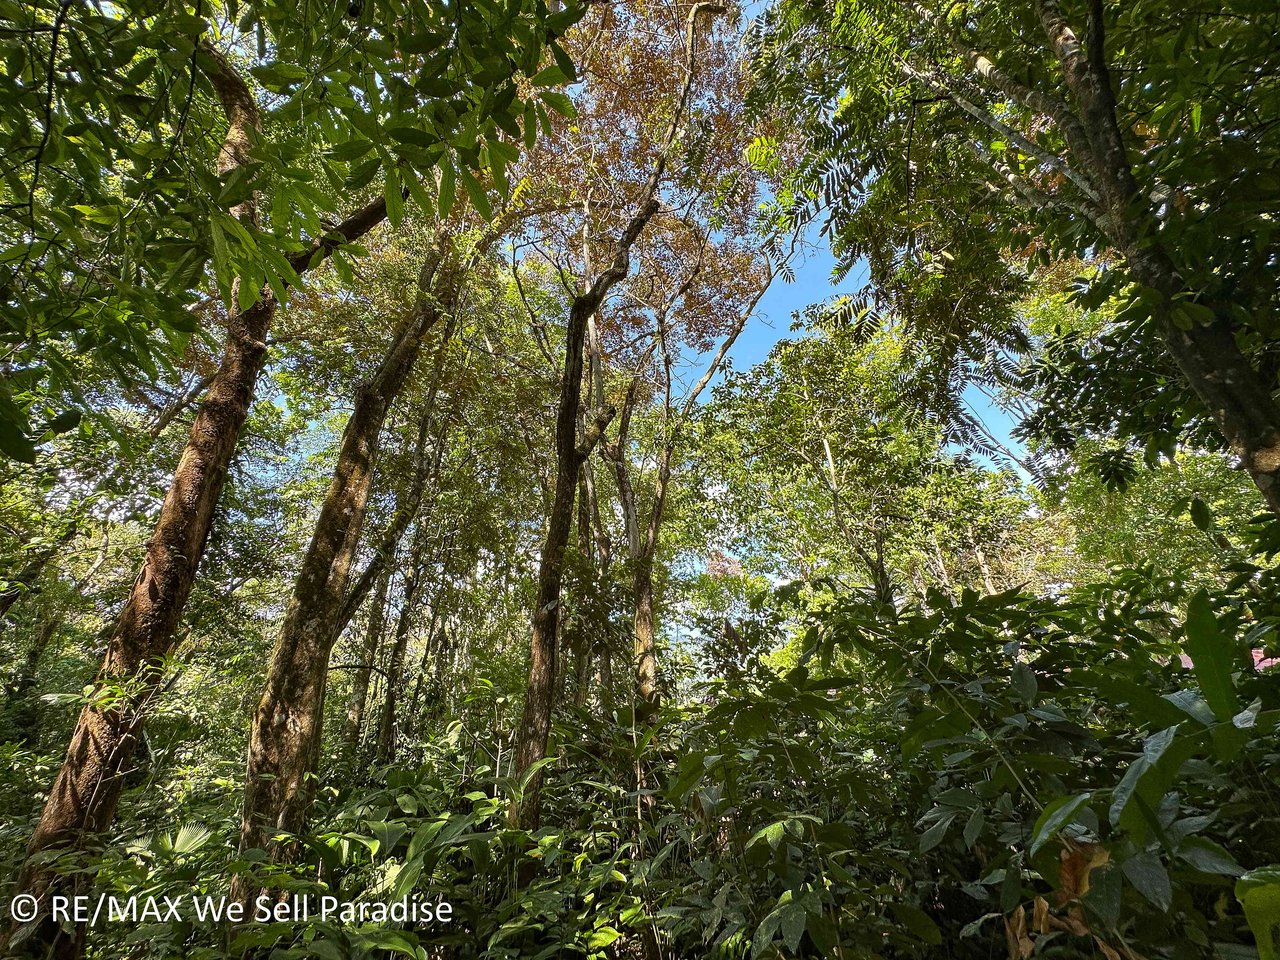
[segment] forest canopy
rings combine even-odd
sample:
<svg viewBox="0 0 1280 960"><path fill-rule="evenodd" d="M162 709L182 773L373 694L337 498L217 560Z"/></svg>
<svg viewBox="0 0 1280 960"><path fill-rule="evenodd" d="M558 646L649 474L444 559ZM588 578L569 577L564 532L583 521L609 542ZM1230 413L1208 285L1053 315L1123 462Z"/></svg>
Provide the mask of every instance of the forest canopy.
<svg viewBox="0 0 1280 960"><path fill-rule="evenodd" d="M1280 10L1272 0L779 0L743 5L707 0L350 0L349 4L0 0L0 956L65 958L858 958L1276 960L1280 955L1280 245Z"/></svg>

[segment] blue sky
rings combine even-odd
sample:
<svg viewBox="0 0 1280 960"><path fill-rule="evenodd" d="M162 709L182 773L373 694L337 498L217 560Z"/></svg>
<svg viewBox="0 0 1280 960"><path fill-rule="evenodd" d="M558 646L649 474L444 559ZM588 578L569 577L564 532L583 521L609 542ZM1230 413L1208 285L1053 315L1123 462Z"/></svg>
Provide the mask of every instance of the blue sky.
<svg viewBox="0 0 1280 960"><path fill-rule="evenodd" d="M734 369L743 370L764 360L776 342L789 336L793 314L812 304L837 295L856 292L865 284L867 277L866 266L859 264L838 286L831 282L836 262L824 241L817 237L805 250L805 259L795 264L796 280L790 284L779 278L765 295L757 311L729 353ZM1009 436L1015 424L1011 417L979 390L971 388L963 396L971 412L982 421L993 436L1019 456L1024 452L1023 445Z"/></svg>

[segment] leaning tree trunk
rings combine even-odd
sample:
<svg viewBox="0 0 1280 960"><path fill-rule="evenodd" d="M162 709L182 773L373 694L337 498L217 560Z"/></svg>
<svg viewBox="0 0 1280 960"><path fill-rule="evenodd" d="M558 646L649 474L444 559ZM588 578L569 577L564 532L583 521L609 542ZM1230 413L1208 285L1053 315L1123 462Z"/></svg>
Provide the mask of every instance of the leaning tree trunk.
<svg viewBox="0 0 1280 960"><path fill-rule="evenodd" d="M28 846L16 888L46 898L56 879L42 853L78 847L86 837L102 831L113 819L127 767L139 737L145 713L159 686L161 660L169 652L205 548L216 507L265 357L265 336L278 304L270 288L264 287L253 306L233 314L228 323L223 357L202 404L168 490L138 576L112 630L95 688L124 687L125 695L111 700L111 707L85 706ZM231 126L218 167L224 173L243 160L257 122L257 109L246 86L228 67L221 77L211 76L222 97ZM291 260L291 267L300 275L341 244L361 237L386 217L385 200L379 197ZM81 938L70 939L50 921L24 934L48 945L52 956L77 956ZM219 56L209 62L225 65Z"/></svg>
<svg viewBox="0 0 1280 960"><path fill-rule="evenodd" d="M278 844L272 839L275 834L296 834L304 828L311 799L311 775L317 767L329 657L338 636L335 627L342 613L371 488L378 443L388 409L406 384L420 352L423 335L438 320L441 305L451 301L457 278L451 241L442 237L422 270L418 303L396 331L390 348L374 377L361 388L343 435L332 479L313 532L269 665L264 691L251 724L241 828L241 850L267 849L276 860L290 854L293 844ZM243 873L233 881L233 897L251 899L253 882Z"/></svg>
<svg viewBox="0 0 1280 960"><path fill-rule="evenodd" d="M27 850L28 861L19 880L18 889L44 894L49 875L29 859L44 851L75 845L82 836L99 832L111 822L123 783L121 779L138 739L146 711L160 680L160 661L169 652L211 530L215 510L265 357L265 336L278 302L266 289L258 302L229 321L223 359L197 416L169 488L139 574L114 627L95 686L124 686L129 693L106 710L90 705L82 711L63 762ZM379 200L345 222L337 232L316 245L316 252L326 254L338 245L340 236L353 241L385 218L385 201ZM293 267L301 273L311 262L311 256L296 258Z"/></svg>
<svg viewBox="0 0 1280 960"><path fill-rule="evenodd" d="M1169 354L1274 512L1280 512L1280 415L1271 384L1252 365L1241 350L1232 328L1229 303L1205 303L1215 314L1209 323L1192 322L1184 328L1176 322L1177 305L1195 293L1187 284L1172 256L1159 239L1158 220L1135 178L1117 114L1117 106L1105 50L1104 4L1091 0L1083 44L1067 20L1057 0L1036 0L1036 10L1043 30L1059 62L1079 115L1064 103L1049 102L1047 107L1061 128L1073 158L1090 173L1099 198L1094 223L1125 260L1137 281L1159 294L1152 315Z"/></svg>

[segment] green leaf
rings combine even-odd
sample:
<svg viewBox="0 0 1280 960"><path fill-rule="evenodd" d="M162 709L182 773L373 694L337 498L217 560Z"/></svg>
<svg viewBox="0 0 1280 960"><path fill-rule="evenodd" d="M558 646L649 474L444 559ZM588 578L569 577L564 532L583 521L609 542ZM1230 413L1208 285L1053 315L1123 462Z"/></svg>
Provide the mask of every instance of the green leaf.
<svg viewBox="0 0 1280 960"><path fill-rule="evenodd" d="M1175 725L1183 721L1184 715L1176 706L1147 687L1116 677L1096 672L1081 672L1082 682L1097 691L1112 704L1127 704L1137 718L1155 727L1162 728Z"/></svg>
<svg viewBox="0 0 1280 960"><path fill-rule="evenodd" d="M371 140L359 137L355 137L341 144L336 145L329 152L330 156L339 161L346 162L352 162L364 156L374 147Z"/></svg>
<svg viewBox="0 0 1280 960"><path fill-rule="evenodd" d="M576 82L578 78L576 68L572 60L564 50L560 47L558 43L553 42L549 44L554 59L557 65L566 79L566 82Z"/></svg>
<svg viewBox="0 0 1280 960"><path fill-rule="evenodd" d="M569 95L556 91L540 90L538 94L539 99L567 119L573 119L578 115Z"/></svg>
<svg viewBox="0 0 1280 960"><path fill-rule="evenodd" d="M1109 813L1111 822L1116 825L1123 824L1134 829L1142 829L1142 822L1140 817L1135 820L1129 809L1145 779L1159 769L1166 753L1174 741L1180 726L1173 726L1147 737L1144 742L1142 754L1128 767L1121 781L1114 790L1112 803ZM1164 790L1158 787L1148 793L1148 801L1158 801L1157 790L1161 796Z"/></svg>
<svg viewBox="0 0 1280 960"><path fill-rule="evenodd" d="M1167 911L1172 902L1172 886L1166 869L1157 855L1149 851L1145 851L1121 863L1121 870L1142 896L1162 911Z"/></svg>
<svg viewBox="0 0 1280 960"><path fill-rule="evenodd" d="M783 938L789 950L795 953L798 949L806 927L807 911L801 902L793 901L783 905L780 923Z"/></svg>
<svg viewBox="0 0 1280 960"><path fill-rule="evenodd" d="M65 433L79 426L82 420L82 411L74 409L62 412L50 420L46 426L47 431L57 434Z"/></svg>
<svg viewBox="0 0 1280 960"><path fill-rule="evenodd" d="M1020 863L1016 861L1011 861L1006 868L1005 874L1000 893L1000 907L1001 913L1007 914L1013 910L1021 900L1022 888L1022 880Z"/></svg>
<svg viewBox="0 0 1280 960"><path fill-rule="evenodd" d="M398 227L403 220L404 212L403 190L398 171L395 167L388 167L384 185L384 195L386 202L388 220L394 227Z"/></svg>
<svg viewBox="0 0 1280 960"><path fill-rule="evenodd" d="M767 841L770 847L776 849L784 836L786 821L782 820L768 825L755 833L747 842L748 848L761 840Z"/></svg>
<svg viewBox="0 0 1280 960"><path fill-rule="evenodd" d="M1246 919L1255 937L1260 960L1280 960L1280 952L1276 944L1276 930L1280 923L1280 865L1271 865L1248 872L1237 881L1234 893L1244 908Z"/></svg>
<svg viewBox="0 0 1280 960"><path fill-rule="evenodd" d="M411 197L425 216L431 216L435 209L435 203L422 179L418 175L410 174L404 182L408 189Z"/></svg>
<svg viewBox="0 0 1280 960"><path fill-rule="evenodd" d="M547 67L537 73L530 81L533 86L555 86L568 82L570 78L565 73L558 64Z"/></svg>
<svg viewBox="0 0 1280 960"><path fill-rule="evenodd" d="M593 931L589 936L587 942L588 949L600 949L608 946L617 940L622 936L621 932L611 926L604 926Z"/></svg>
<svg viewBox="0 0 1280 960"><path fill-rule="evenodd" d="M944 816L921 836L919 846L921 854L935 848L942 842L949 827L957 815L955 811Z"/></svg>
<svg viewBox="0 0 1280 960"><path fill-rule="evenodd" d="M1012 684L1015 691L1021 700L1028 704L1034 703L1038 690L1038 684L1034 673L1027 664L1019 662L1014 665L1012 672Z"/></svg>
<svg viewBox="0 0 1280 960"><path fill-rule="evenodd" d="M972 849L985 824L985 817L981 808L977 807L973 811L964 828L963 833L963 838L967 848Z"/></svg>
<svg viewBox="0 0 1280 960"><path fill-rule="evenodd" d="M1231 674L1233 645L1221 630L1205 590L1200 590L1191 599L1188 605L1185 632L1187 652L1191 659L1202 695L1219 721L1228 721L1240 711L1240 705L1233 686Z"/></svg>
<svg viewBox="0 0 1280 960"><path fill-rule="evenodd" d="M387 132L391 138L401 143L427 148L437 146L439 142L434 135L418 127L404 126L391 127Z"/></svg>
<svg viewBox="0 0 1280 960"><path fill-rule="evenodd" d="M923 911L913 905L900 902L891 903L891 908L894 914L902 924L916 936L925 943L932 946L939 946L942 942L942 934L936 923Z"/></svg>
<svg viewBox="0 0 1280 960"><path fill-rule="evenodd" d="M217 219L210 219L210 225L213 247L213 262L216 280L222 297L225 301L229 301L231 294L231 283L232 265L225 233Z"/></svg>
<svg viewBox="0 0 1280 960"><path fill-rule="evenodd" d="M1202 872L1226 876L1239 877L1244 873L1243 869L1225 848L1205 837L1194 836L1184 839L1177 849L1178 857Z"/></svg>
<svg viewBox="0 0 1280 960"><path fill-rule="evenodd" d="M446 160L440 164L439 205L439 212L441 217L447 217L453 207L456 195L456 178L454 169L451 163Z"/></svg>
<svg viewBox="0 0 1280 960"><path fill-rule="evenodd" d="M422 859L414 859L399 868L394 878L390 899L394 901L401 900L412 892L422 872L424 865Z"/></svg>
<svg viewBox="0 0 1280 960"><path fill-rule="evenodd" d="M0 420L0 451L13 459L30 464L36 461L36 449L32 441L20 427L11 420L4 418Z"/></svg>
<svg viewBox="0 0 1280 960"><path fill-rule="evenodd" d="M1190 500L1189 511L1193 523L1200 531L1209 532L1214 528L1214 520L1212 512L1203 500L1197 497Z"/></svg>
<svg viewBox="0 0 1280 960"><path fill-rule="evenodd" d="M173 853L182 854L195 852L205 845L213 836L213 831L203 824L195 823L185 824L178 832L172 844Z"/></svg>
<svg viewBox="0 0 1280 960"><path fill-rule="evenodd" d="M458 171L468 195L475 208L486 220L492 216L492 209L487 195L484 189L467 168L461 167Z"/></svg>
<svg viewBox="0 0 1280 960"><path fill-rule="evenodd" d="M1079 810L1088 804L1092 795L1088 793L1082 793L1075 796L1061 797L1050 803L1044 810L1033 828L1030 852L1033 857L1052 837L1057 835L1063 828L1071 824Z"/></svg>

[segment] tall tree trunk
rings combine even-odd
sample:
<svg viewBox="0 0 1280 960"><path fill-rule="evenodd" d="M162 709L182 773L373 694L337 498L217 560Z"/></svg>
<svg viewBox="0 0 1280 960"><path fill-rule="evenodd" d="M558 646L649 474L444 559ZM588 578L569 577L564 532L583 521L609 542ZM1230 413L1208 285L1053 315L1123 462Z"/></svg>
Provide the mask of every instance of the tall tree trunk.
<svg viewBox="0 0 1280 960"><path fill-rule="evenodd" d="M398 733L397 711L400 694L406 682L405 663L409 636L422 582L427 539L425 528L419 527L404 576L402 598L395 638L387 669L384 703L377 743L377 756L379 763L390 763L395 759Z"/></svg>
<svg viewBox="0 0 1280 960"><path fill-rule="evenodd" d="M360 660L355 672L341 738L345 752L354 753L358 746L368 700L372 665L375 661L385 627L386 611L392 568L390 564L386 564L378 578L369 613L369 622L360 652Z"/></svg>
<svg viewBox="0 0 1280 960"><path fill-rule="evenodd" d="M223 358L197 415L168 490L137 579L112 630L96 688L126 686L127 696L113 699L109 710L89 705L82 711L28 847L16 888L46 898L55 877L38 853L78 846L86 836L102 831L113 819L125 771L141 731L142 721L160 682L160 662L170 649L211 529L215 509L266 356L265 336L278 304L269 287L264 287L253 306L233 314L228 322ZM361 237L386 218L385 200L379 197L289 261L300 275L341 244ZM214 82L221 94L235 101L223 104L232 125L219 167L235 157L236 144L245 143L243 126L257 124L257 108L243 82L229 69ZM55 956L77 956L80 938L68 938L49 920L29 933ZM210 58L217 72L221 58Z"/></svg>
<svg viewBox="0 0 1280 960"><path fill-rule="evenodd" d="M689 12L686 29L686 79L654 166L641 190L636 210L618 239L613 260L572 302L566 333L566 352L555 432L556 474L548 527L540 558L538 587L532 621L530 668L521 726L515 750L514 770L519 779L546 755L557 676L557 634L564 555L571 532L578 473L584 459L599 439L615 411L602 411L579 447L577 435L577 415L581 401L585 342L588 325L609 292L629 272L631 248L659 208L658 189L685 114L694 75L694 44L696 17L701 13L724 10L718 4L696 3ZM542 774L540 769L528 778L522 801L509 809L509 821L531 830L539 823Z"/></svg>
<svg viewBox="0 0 1280 960"><path fill-rule="evenodd" d="M591 653L589 632L586 625L587 609L585 603L579 601L577 616L566 629L566 644L572 652L574 665L572 697L574 705L582 708L588 700ZM582 560L584 576L588 571L594 572L596 568L592 538L590 468L589 458L580 466L576 524L578 553ZM594 368L589 365L587 374L589 383L595 379ZM580 414L579 429L586 433L585 417Z"/></svg>
<svg viewBox="0 0 1280 960"><path fill-rule="evenodd" d="M636 686L637 702L651 708L658 704L657 662L654 614L654 597L653 572L671 470L672 450L669 436L659 456L658 475L655 484L653 502L640 553L635 564L633 584Z"/></svg>
<svg viewBox="0 0 1280 960"><path fill-rule="evenodd" d="M378 444L386 414L407 381L419 355L424 333L438 320L441 304L453 303L458 271L451 240L441 237L430 254L420 277L418 302L397 329L391 345L374 377L360 389L341 441L333 475L274 648L263 693L251 724L241 830L241 850L267 849L276 860L291 853L292 844L279 845L269 838L278 833L298 833L304 828L311 799L311 777L317 766L329 656L338 635L335 629L343 609L371 487ZM251 880L241 873L233 883L233 895L244 901L252 895Z"/></svg>
<svg viewBox="0 0 1280 960"><path fill-rule="evenodd" d="M450 425L458 409L455 402L440 423L431 459L425 454L447 351L456 325L456 317L450 312L438 347L426 399L420 421L414 456L414 472L408 495L398 502L389 525L380 538L369 563L356 579L344 601L335 624L335 629L339 634L345 628L377 579L391 561L403 535L421 510L428 477L438 477Z"/></svg>
<svg viewBox="0 0 1280 960"><path fill-rule="evenodd" d="M1136 279L1159 295L1152 311L1156 326L1172 359L1208 411L1273 511L1280 512L1280 409L1273 395L1273 385L1265 380L1244 355L1233 332L1228 303L1204 303L1215 315L1208 323L1190 322L1185 329L1177 323L1177 305L1198 292L1189 288L1169 250L1159 240L1158 219L1135 179L1117 115L1117 107L1105 51L1104 4L1099 0L1089 0L1084 44L1066 19L1057 0L1035 0L1041 26L1058 61L1078 111L1078 117L1064 104L1050 105L1077 162L1090 172L1100 200L1094 220L1098 228L1124 257Z"/></svg>
<svg viewBox="0 0 1280 960"><path fill-rule="evenodd" d="M588 292L573 301L567 333L566 356L556 430L556 477L551 514L540 558L538 588L532 620L531 657L520 735L516 749L515 768L518 777L546 755L557 676L557 636L564 557L572 526L575 494L580 464L590 449L584 438L584 449L578 448L577 411L580 400L586 319L614 283L627 274L630 245L658 206L652 196L641 221L624 249L620 249L616 266L596 281ZM542 779L538 770L527 784L523 802L510 811L511 820L528 829L536 829L540 814L539 795ZM596 441L609 421L597 421Z"/></svg>
<svg viewBox="0 0 1280 960"><path fill-rule="evenodd" d="M514 771L518 778L546 756L558 676L557 655L563 562L573 523L575 496L581 466L614 415L614 410L601 411L579 446L578 418L582 395L585 342L588 324L611 288L626 276L630 266L630 249L658 208L657 186L665 161L665 152L647 183L643 201L620 238L613 262L572 303L566 333L566 351L555 432L556 474L547 532L540 556L538 587L532 621L530 666L520 730L515 748ZM543 777L539 769L528 780L522 800L509 808L509 821L526 829L535 830L540 818L540 791Z"/></svg>
<svg viewBox="0 0 1280 960"><path fill-rule="evenodd" d="M426 640L423 646L423 654L419 661L413 689L407 709L404 713L403 729L405 738L410 739L416 734L420 717L420 703L427 685L429 664L436 679L441 675L444 668L443 658L446 653L446 640L443 630L437 630L440 618L441 599L438 594L432 601L431 617L426 630ZM444 586L450 576L446 567L442 573L442 589L437 593L447 593Z"/></svg>
<svg viewBox="0 0 1280 960"><path fill-rule="evenodd" d="M643 705L656 705L658 701L654 616L653 557L645 556L636 564L633 582L634 626L634 653L636 665L636 683L637 703Z"/></svg>
<svg viewBox="0 0 1280 960"><path fill-rule="evenodd" d="M631 248L659 207L657 192L676 127L674 121L668 140L642 192L639 207L620 236L613 261L572 303L566 333L566 353L555 432L556 472L551 513L540 558L538 586L532 620L531 657L521 727L515 751L514 769L519 778L546 755L557 676L557 636L564 555L571 532L579 468L612 418L614 410L603 411L579 446L577 420L582 390L585 338L589 318L598 310L609 290L629 273ZM512 804L509 819L527 829L536 829L540 816L541 770L529 778L521 804ZM688 83L676 117L681 117L688 92ZM701 4L690 15L691 22Z"/></svg>

